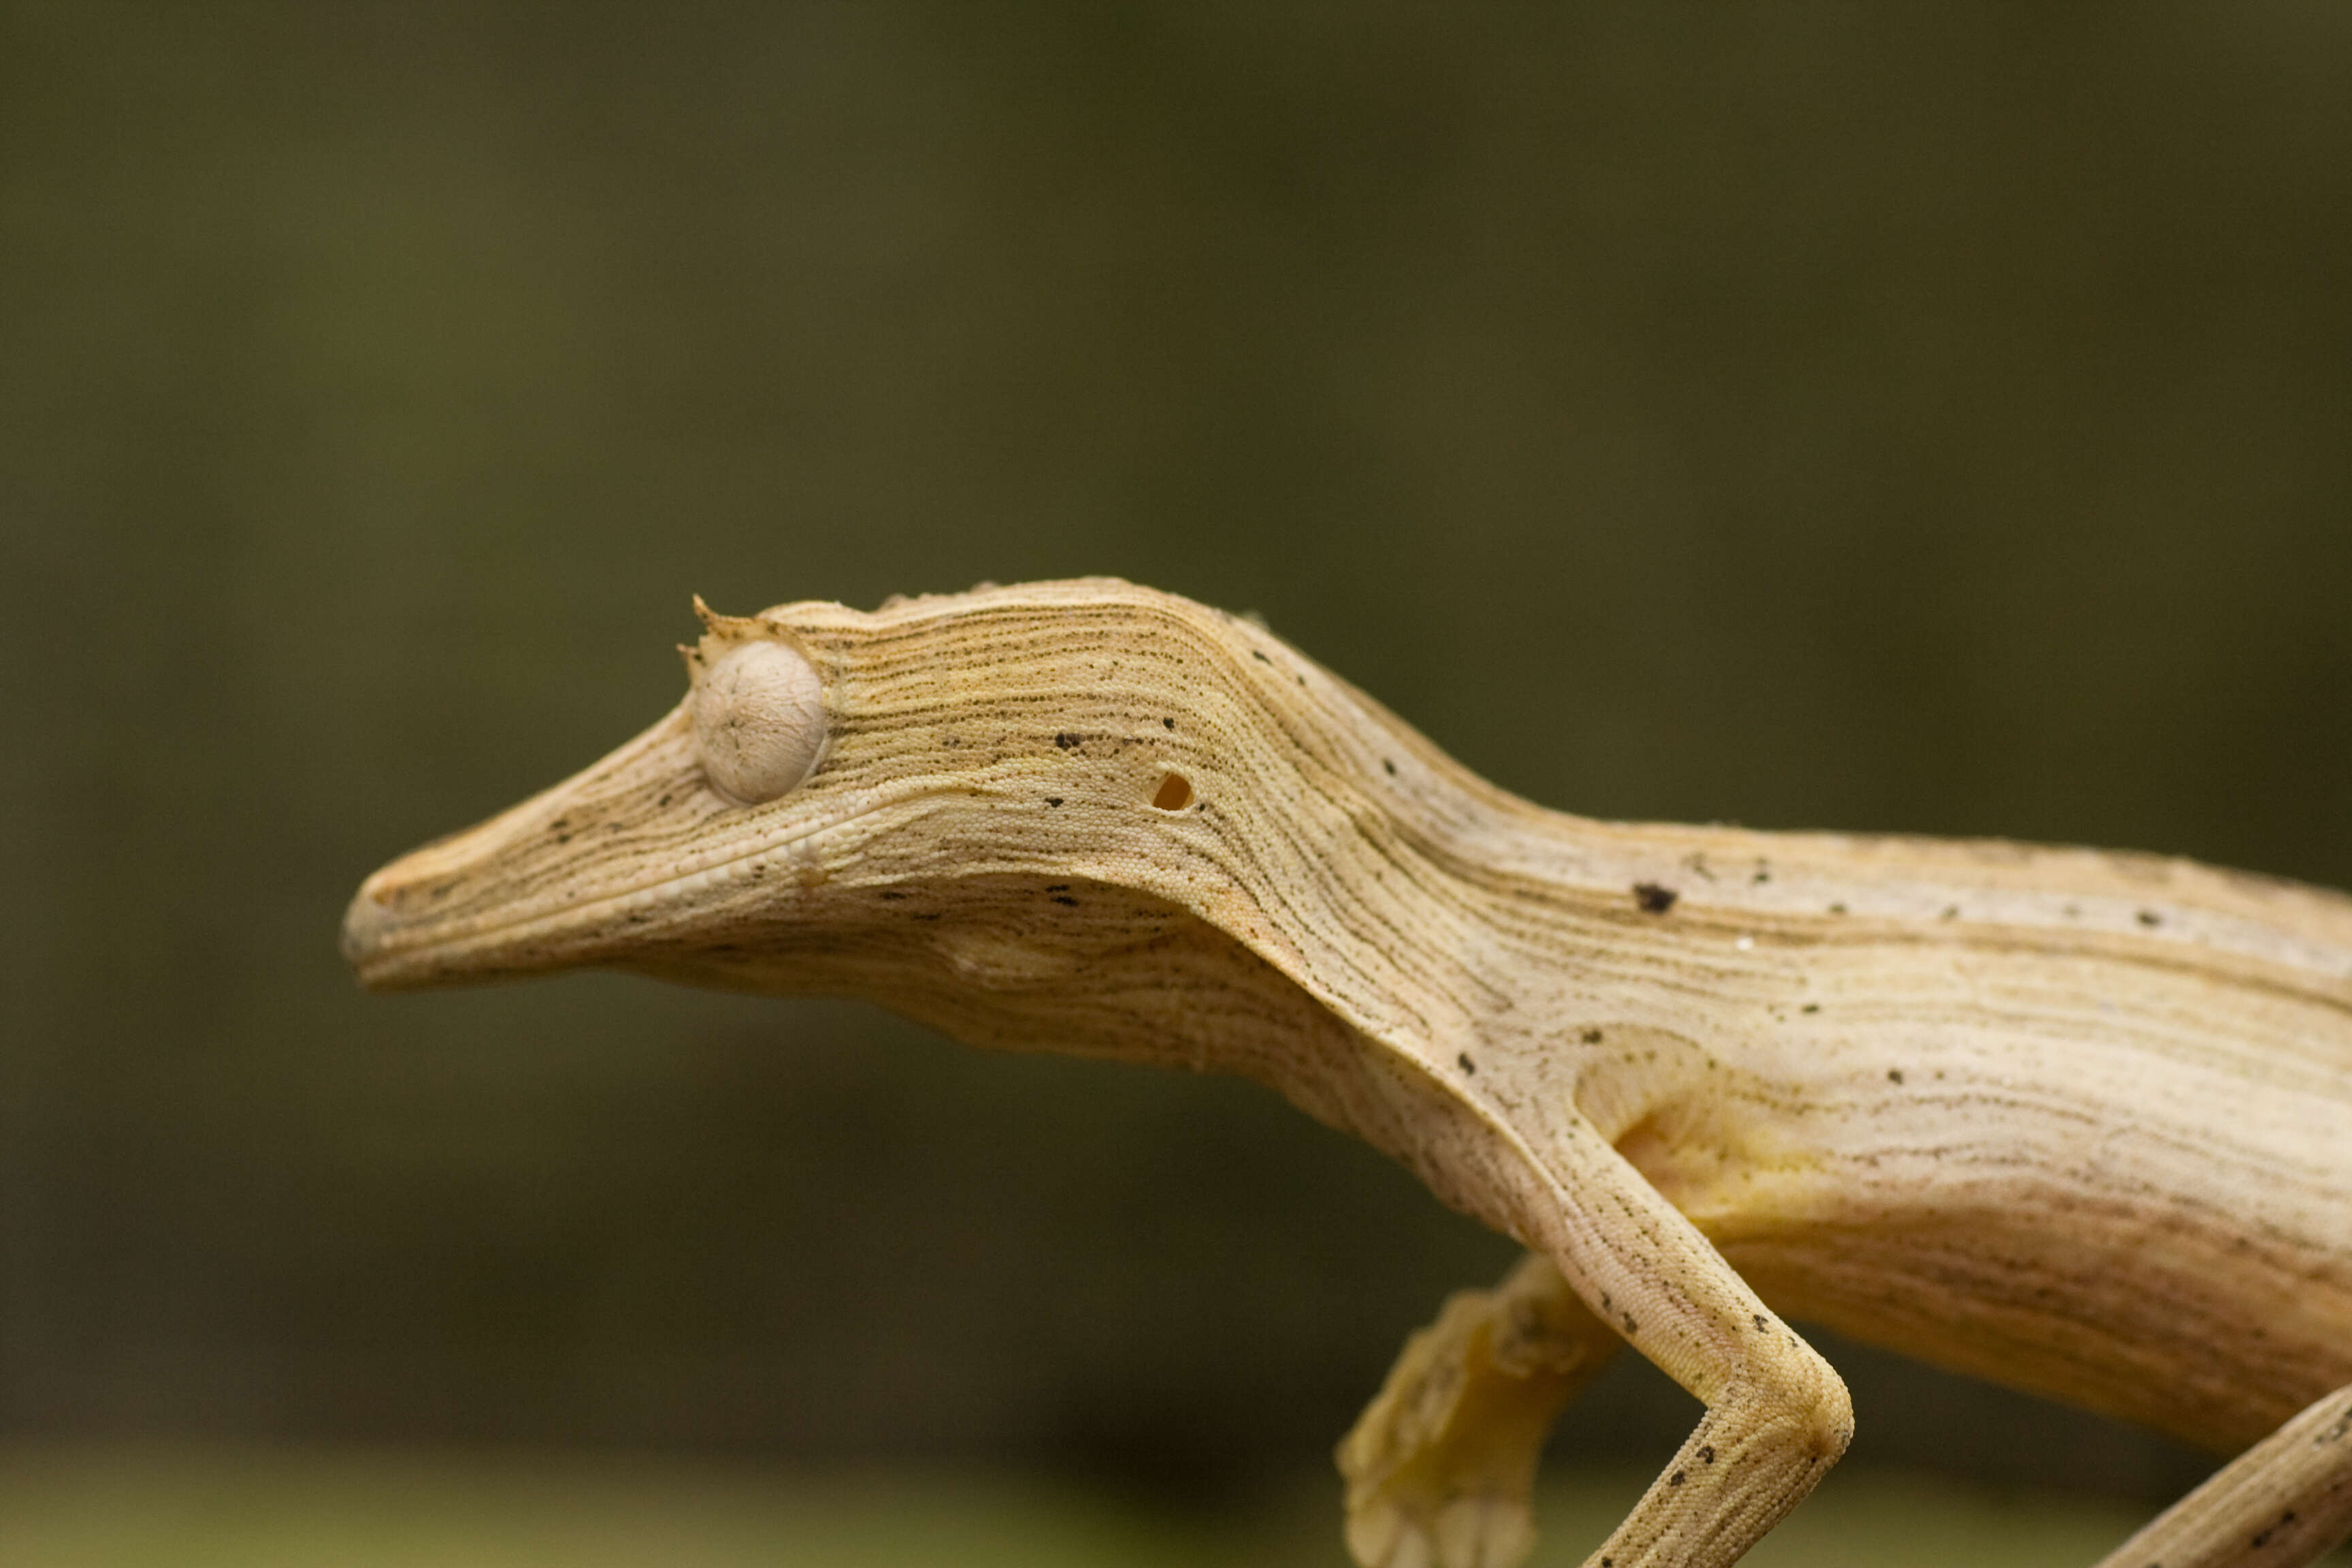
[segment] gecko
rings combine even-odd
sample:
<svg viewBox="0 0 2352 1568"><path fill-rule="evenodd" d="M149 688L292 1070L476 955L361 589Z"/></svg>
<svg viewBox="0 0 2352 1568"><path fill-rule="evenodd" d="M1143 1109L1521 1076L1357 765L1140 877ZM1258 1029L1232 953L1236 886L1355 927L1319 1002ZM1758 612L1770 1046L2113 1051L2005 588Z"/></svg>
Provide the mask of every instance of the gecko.
<svg viewBox="0 0 2352 1568"><path fill-rule="evenodd" d="M865 997L965 1042L1241 1075L1402 1163L1447 1205L1521 1243L1527 1256L1494 1288L1459 1292L1415 1335L1339 1452L1349 1550L1367 1568L1509 1568L1530 1550L1537 1452L1574 1394L1620 1345L1648 1358L1704 1405L1696 1426L1587 1568L1711 1568L1733 1563L1819 1483L1852 1437L1848 1392L1792 1321L2174 1434L2233 1459L2103 1561L2104 1568L2296 1568L2352 1533L2352 897L2179 858L1976 840L1603 822L1540 807L1492 785L1255 621L1120 580L1092 578L893 599L871 613L812 600L734 617L703 605L679 705L585 772L369 876L346 912L341 944L364 987L394 991L600 967L745 993Z"/></svg>

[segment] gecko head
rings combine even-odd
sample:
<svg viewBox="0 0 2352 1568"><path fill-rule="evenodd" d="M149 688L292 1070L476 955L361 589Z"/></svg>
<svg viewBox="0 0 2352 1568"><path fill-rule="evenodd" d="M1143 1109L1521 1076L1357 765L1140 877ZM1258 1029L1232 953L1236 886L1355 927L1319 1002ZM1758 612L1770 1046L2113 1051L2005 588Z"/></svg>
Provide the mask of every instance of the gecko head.
<svg viewBox="0 0 2352 1568"><path fill-rule="evenodd" d="M756 992L857 994L907 1005L910 987L958 993L1054 987L1073 968L1202 921L1255 947L1273 940L1259 878L1240 847L1269 840L1262 819L1317 798L1283 772L1303 764L1297 695L1347 690L1258 627L1182 599L1104 578L896 600L871 613L806 601L738 618L703 609L683 700L650 728L593 766L479 826L417 849L369 877L348 910L342 947L368 988L405 990L595 965Z"/></svg>

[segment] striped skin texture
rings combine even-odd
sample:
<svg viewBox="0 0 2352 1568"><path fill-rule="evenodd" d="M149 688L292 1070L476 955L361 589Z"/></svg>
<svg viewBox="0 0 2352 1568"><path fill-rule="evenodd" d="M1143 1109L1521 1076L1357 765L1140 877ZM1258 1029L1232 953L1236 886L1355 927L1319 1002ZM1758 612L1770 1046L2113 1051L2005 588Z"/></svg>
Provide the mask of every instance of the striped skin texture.
<svg viewBox="0 0 2352 1568"><path fill-rule="evenodd" d="M604 761L484 825L417 851L369 878L346 917L344 944L364 984L387 990L599 966L762 994L865 996L979 1046L1067 1051L1246 1075L1404 1162L1444 1199L1548 1258L1572 1307L1664 1368L1708 1407L1691 1440L1593 1563L1731 1563L1817 1481L1851 1434L1844 1388L1786 1317L2234 1450L2352 1379L2352 900L2332 892L2152 857L1974 842L1596 822L1536 807L1475 777L1370 700L1250 622L1124 582L1090 579L895 601L870 614L817 602L705 620L689 679L764 639L807 661L822 682L824 736L814 773L776 799L740 805L705 777L694 696ZM1507 1563L1527 1538L1501 1515L1484 1531L1456 1508L1444 1530L1425 1509L1353 1533L1374 1563ZM1468 1375L1437 1355L1427 1377Z"/></svg>

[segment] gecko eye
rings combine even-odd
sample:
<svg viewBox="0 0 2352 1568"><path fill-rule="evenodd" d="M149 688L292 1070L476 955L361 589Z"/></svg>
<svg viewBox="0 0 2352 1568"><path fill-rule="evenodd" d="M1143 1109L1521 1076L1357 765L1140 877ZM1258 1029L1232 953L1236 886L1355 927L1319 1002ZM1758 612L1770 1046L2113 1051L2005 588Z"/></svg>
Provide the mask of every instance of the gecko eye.
<svg viewBox="0 0 2352 1568"><path fill-rule="evenodd" d="M740 804L754 805L775 799L797 786L812 772L827 733L821 679L809 661L797 651L776 641L761 639L739 643L719 656L703 672L692 697L691 716L696 743L708 779L719 793Z"/></svg>

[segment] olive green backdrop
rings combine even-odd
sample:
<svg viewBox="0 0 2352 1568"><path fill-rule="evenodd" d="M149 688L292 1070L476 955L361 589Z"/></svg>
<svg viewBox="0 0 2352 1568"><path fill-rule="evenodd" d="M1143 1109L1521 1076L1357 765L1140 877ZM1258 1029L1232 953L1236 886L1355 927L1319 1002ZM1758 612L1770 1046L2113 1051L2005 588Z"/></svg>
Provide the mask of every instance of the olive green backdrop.
<svg viewBox="0 0 2352 1568"><path fill-rule="evenodd" d="M1318 1464L1409 1328L1510 1256L1382 1163L1244 1086L962 1049L858 1006L726 999L593 975L478 994L363 998L334 952L341 903L373 865L571 772L673 702L690 591L728 609L1105 572L1251 610L1507 787L1589 814L2019 837L2148 847L2347 886L2352 865L2352 11L2316 2L2202 7L1113 5L0 6L0 1434L488 1441L1034 1467L1200 1494ZM1861 1406L1855 1458L2157 1493L2200 1462L2135 1434L1833 1345ZM1662 1458L1691 1412L1662 1378L1629 1363L1569 1419L1567 1456Z"/></svg>

